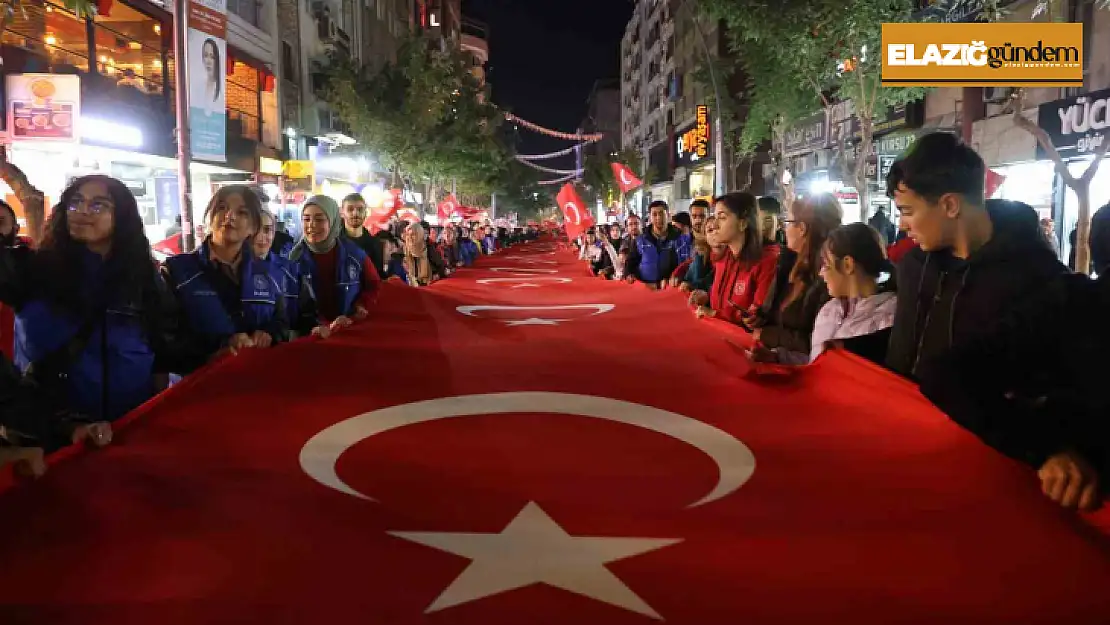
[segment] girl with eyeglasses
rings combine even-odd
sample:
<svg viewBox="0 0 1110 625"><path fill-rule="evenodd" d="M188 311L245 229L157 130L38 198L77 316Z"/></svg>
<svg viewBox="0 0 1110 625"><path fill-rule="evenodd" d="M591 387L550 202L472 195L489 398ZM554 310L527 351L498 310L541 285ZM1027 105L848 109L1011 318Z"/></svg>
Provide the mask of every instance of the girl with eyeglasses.
<svg viewBox="0 0 1110 625"><path fill-rule="evenodd" d="M81 419L93 424L113 421L151 398L157 390L154 374L174 371L184 356L172 322L177 318L174 303L157 273L136 201L123 182L101 175L79 177L66 188L47 221L40 248L19 247L0 249L0 300L16 309L14 363L38 388L57 399L62 408L81 414ZM110 439L110 430L85 428L97 443Z"/></svg>

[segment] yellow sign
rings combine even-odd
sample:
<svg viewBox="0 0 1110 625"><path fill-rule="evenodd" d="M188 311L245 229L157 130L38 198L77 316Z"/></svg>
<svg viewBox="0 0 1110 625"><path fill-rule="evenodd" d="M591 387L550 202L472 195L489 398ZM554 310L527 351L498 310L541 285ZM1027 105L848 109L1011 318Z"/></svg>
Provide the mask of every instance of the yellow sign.
<svg viewBox="0 0 1110 625"><path fill-rule="evenodd" d="M294 160L284 162L283 173L287 178L296 179L313 178L315 174L315 165L314 161L306 160Z"/></svg>
<svg viewBox="0 0 1110 625"><path fill-rule="evenodd" d="M882 83L886 86L922 86L937 87L960 86L1047 87L1083 86L1083 25L1079 23L912 23L882 24Z"/></svg>
<svg viewBox="0 0 1110 625"><path fill-rule="evenodd" d="M283 162L279 160L263 156L259 156L259 173L269 175L279 176L283 174Z"/></svg>

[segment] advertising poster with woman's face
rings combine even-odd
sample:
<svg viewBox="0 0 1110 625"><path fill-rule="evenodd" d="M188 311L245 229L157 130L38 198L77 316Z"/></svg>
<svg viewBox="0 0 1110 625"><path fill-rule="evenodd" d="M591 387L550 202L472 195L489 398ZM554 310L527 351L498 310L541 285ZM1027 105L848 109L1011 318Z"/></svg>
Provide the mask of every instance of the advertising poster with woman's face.
<svg viewBox="0 0 1110 625"><path fill-rule="evenodd" d="M226 160L226 72L227 58L225 37L226 29L226 0L193 0L190 7L189 50L189 86L191 149L195 158L222 162Z"/></svg>

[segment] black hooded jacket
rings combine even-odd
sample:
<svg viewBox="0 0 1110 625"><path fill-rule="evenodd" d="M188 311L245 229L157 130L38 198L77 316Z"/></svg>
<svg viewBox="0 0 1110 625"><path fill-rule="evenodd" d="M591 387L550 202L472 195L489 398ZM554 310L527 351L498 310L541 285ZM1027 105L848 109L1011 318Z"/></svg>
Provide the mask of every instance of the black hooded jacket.
<svg viewBox="0 0 1110 625"><path fill-rule="evenodd" d="M1034 215L1032 221L1023 212L1000 209L988 202L987 209L994 228L989 241L965 260L953 256L950 251L926 252L914 248L897 266L898 303L887 358L888 367L901 375L913 378L918 376L921 363L942 356L955 347L987 332L1006 312L1067 270L1044 243Z"/></svg>
<svg viewBox="0 0 1110 625"><path fill-rule="evenodd" d="M1110 363L1104 356L1110 340L1110 276L1095 282L1080 274L1064 274L1043 285L1031 297L1016 303L995 326L941 357L923 363L920 372L920 391L953 420L999 451L1037 469L1052 455L1067 450L1078 451L1099 470L1102 480L1110 480L1110 401L1104 386L1110 377Z"/></svg>

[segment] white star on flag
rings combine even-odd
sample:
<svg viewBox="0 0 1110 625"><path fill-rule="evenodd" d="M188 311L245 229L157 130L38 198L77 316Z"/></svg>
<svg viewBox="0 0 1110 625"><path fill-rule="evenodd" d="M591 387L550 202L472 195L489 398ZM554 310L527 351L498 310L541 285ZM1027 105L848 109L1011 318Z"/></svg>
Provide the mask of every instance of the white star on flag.
<svg viewBox="0 0 1110 625"><path fill-rule="evenodd" d="M545 513L535 502L529 502L501 533L389 532L394 536L470 559L471 563L426 610L430 613L512 590L540 583L559 588L660 620L661 616L604 565L678 543L682 539L668 539L571 536Z"/></svg>

